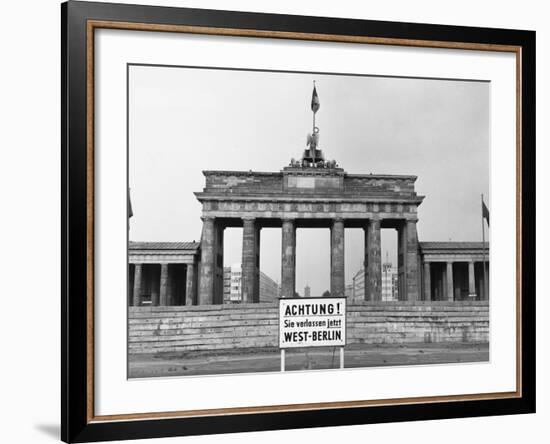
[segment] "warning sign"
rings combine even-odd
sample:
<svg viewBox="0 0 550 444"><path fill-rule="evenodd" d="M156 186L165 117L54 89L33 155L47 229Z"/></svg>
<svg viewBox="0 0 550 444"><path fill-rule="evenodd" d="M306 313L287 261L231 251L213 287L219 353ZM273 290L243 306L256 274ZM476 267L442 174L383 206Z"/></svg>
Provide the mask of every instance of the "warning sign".
<svg viewBox="0 0 550 444"><path fill-rule="evenodd" d="M346 340L346 298L283 298L279 300L279 342L280 348L306 347L345 346Z"/></svg>

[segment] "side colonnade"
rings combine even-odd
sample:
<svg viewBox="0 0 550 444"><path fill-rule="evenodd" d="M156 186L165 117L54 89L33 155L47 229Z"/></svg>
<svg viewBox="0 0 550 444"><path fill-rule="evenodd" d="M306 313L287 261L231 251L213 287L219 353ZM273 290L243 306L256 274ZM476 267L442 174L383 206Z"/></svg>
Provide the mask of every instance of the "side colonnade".
<svg viewBox="0 0 550 444"><path fill-rule="evenodd" d="M128 290L128 306L164 306L193 305L197 304L197 287L199 271L199 242L129 242Z"/></svg>

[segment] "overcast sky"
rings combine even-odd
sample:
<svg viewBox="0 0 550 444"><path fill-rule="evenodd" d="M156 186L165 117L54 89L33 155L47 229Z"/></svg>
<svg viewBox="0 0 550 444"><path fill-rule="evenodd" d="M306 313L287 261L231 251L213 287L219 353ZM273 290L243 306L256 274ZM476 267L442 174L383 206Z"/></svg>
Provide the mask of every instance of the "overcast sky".
<svg viewBox="0 0 550 444"><path fill-rule="evenodd" d="M311 126L311 103L312 81L316 81L321 106L317 116L317 125L320 129L320 146L327 159L335 159L348 173L407 174L417 175L416 192L426 196L419 209L418 233L421 241L481 241L480 194L484 193L489 203L489 104L490 84L486 82L390 78L317 74L259 72L171 67L131 66L129 81L129 180L134 215L130 223L130 241L199 241L201 232L201 206L192 193L204 188L203 170L280 171L293 158L300 158ZM297 290L302 294L306 282L312 287L312 295L319 295L329 287L329 229L297 230ZM280 282L281 229L263 229L261 237L261 270ZM346 230L346 284L360 268L363 252L363 235L359 229ZM241 262L242 229L227 229L225 235L225 265ZM396 239L395 230L382 230L382 254L396 263Z"/></svg>

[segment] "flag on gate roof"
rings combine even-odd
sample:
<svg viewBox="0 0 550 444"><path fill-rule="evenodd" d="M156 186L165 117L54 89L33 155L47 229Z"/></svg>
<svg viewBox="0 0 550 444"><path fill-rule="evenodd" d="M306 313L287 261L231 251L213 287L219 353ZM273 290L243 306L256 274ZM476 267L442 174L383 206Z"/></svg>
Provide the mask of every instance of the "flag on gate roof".
<svg viewBox="0 0 550 444"><path fill-rule="evenodd" d="M489 211L482 198L482 217L486 219L488 227L490 225L489 222Z"/></svg>
<svg viewBox="0 0 550 444"><path fill-rule="evenodd" d="M314 85L313 91L312 95L311 108L314 113L315 113L319 110L320 106L320 103L318 95L316 90L315 83Z"/></svg>

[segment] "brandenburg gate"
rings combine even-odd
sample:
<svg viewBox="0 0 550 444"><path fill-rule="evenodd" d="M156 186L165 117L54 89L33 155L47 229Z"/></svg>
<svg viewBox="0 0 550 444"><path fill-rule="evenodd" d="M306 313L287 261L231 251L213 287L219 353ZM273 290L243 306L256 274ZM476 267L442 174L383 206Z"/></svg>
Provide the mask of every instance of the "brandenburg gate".
<svg viewBox="0 0 550 444"><path fill-rule="evenodd" d="M292 297L295 293L296 271L296 229L320 227L331 229L330 292L332 296L344 296L344 235L346 227L363 228L365 235L364 261L365 279L367 285L366 300L381 301L381 228L395 228L398 232L398 260L399 294L402 300L418 300L420 293L420 261L417 231L417 210L424 197L415 193L415 176L396 175L348 174L333 161L325 162L321 151L312 143L300 161L293 161L279 172L227 171L204 171L206 183L202 192L194 193L202 205L203 228L202 232L198 297L198 304L221 304L223 300L223 234L226 227L243 227L242 266L242 302L257 302L259 298L259 272L260 234L263 227L282 227L281 297Z"/></svg>
<svg viewBox="0 0 550 444"><path fill-rule="evenodd" d="M295 296L296 270L296 228L331 228L330 296L345 296L344 238L346 227L363 228L365 235L364 262L366 290L365 300L381 301L381 227L398 229L398 270L400 299L417 300L420 294L420 256L417 232L417 210L423 199L414 190L415 176L391 175L365 175L347 174L334 160L326 161L319 147L319 129L315 124L316 114L320 107L319 98L314 84L311 105L313 116L312 133L308 135L307 146L300 160L291 160L290 165L277 172L229 171L203 171L207 183L202 192L194 193L202 205L203 228L202 232L198 297L198 304L223 304L223 234L226 227L243 227L243 233L241 289L243 302L259 302L259 279L260 235L262 227L282 227L281 297Z"/></svg>

